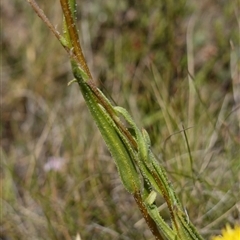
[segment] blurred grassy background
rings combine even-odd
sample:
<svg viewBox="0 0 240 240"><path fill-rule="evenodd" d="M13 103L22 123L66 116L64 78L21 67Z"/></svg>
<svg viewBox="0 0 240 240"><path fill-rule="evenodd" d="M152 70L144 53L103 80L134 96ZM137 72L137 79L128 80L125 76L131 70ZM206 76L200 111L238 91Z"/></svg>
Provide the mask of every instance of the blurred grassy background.
<svg viewBox="0 0 240 240"><path fill-rule="evenodd" d="M233 224L239 222L240 195L239 188L240 133L239 126L240 117L239 42L239 0L227 1L183 1L123 0L89 1L78 1L79 26L83 48L91 70L99 87L119 105L129 110L139 126L147 129L152 139L153 150L168 173L179 196L188 212L189 216L206 239L215 234L227 223ZM1 223L0 238L5 240L18 239L75 239L78 232L82 239L153 239L153 238L131 196L123 189L114 164L88 111L76 83L67 88L67 82L73 78L67 55L54 37L33 11L25 0L2 1L2 52L1 89L2 103L1 126ZM40 4L53 23L61 29L61 11L58 1L41 0ZM192 155L192 164L182 128L187 128L186 133ZM166 207L163 203L161 214L165 214Z"/></svg>

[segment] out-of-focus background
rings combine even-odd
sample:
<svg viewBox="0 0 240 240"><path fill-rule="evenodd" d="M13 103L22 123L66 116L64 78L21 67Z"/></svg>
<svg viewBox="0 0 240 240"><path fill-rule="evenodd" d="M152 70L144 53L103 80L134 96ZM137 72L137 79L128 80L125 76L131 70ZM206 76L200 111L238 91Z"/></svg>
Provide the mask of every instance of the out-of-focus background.
<svg viewBox="0 0 240 240"><path fill-rule="evenodd" d="M197 227L205 239L220 232L221 228L227 223L233 225L239 222L240 195L239 190L240 134L239 128L240 116L240 43L239 35L240 23L240 0L227 1L223 0L186 1L158 0L130 0L78 1L78 27L84 52L95 81L101 90L118 105L127 109L139 126L147 129L151 138L153 150L159 161L165 168L190 218ZM73 77L71 72L67 54L48 29L24 0L1 1L1 47L1 84L1 215L0 238L4 240L21 239L76 239L77 235L84 239L122 240L135 239L154 239L135 204L132 196L123 188L113 161L87 109L77 85L72 83L68 88L67 84ZM62 15L59 1L42 0L38 2L46 14L61 32ZM159 204L162 215L166 217L166 207L160 199Z"/></svg>

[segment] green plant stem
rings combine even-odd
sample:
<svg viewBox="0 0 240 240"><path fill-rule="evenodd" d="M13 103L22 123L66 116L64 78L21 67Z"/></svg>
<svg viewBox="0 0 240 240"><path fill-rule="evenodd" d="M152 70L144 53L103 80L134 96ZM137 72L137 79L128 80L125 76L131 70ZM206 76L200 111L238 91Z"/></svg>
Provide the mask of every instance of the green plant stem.
<svg viewBox="0 0 240 240"><path fill-rule="evenodd" d="M104 95L96 86L92 80L92 77L83 54L79 40L75 20L75 15L76 7L75 0L60 0L64 17L63 32L63 36L60 35L34 1L28 0L38 14L49 27L69 54L71 60L72 70L75 80L78 84L90 112L117 166L120 177L124 186L133 196L145 220L153 234L157 240L203 240L191 223L183 209L167 176L164 168L159 165L152 152L150 138L145 130L140 131L131 116L124 108L118 107L114 107ZM171 227L167 224L161 216L155 204L155 199L157 194L161 195L167 203L172 223ZM121 116L133 129L134 133L131 133L121 120Z"/></svg>

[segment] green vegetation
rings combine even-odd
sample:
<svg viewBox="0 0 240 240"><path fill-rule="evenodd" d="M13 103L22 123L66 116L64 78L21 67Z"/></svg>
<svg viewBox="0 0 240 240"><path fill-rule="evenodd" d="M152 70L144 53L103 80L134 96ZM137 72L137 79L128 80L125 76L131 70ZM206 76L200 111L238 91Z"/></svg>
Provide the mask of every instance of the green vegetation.
<svg viewBox="0 0 240 240"><path fill-rule="evenodd" d="M175 5L169 1L156 3L152 1L114 3L114 1L106 1L102 3L83 2L77 7L82 11L79 17L83 34L82 39L83 47L95 79L99 79L104 92L111 94L118 105L128 109L138 125L146 128L150 135L154 152L171 177L174 187L190 218L206 239L226 222L233 223L239 218L237 208L239 196L238 176L239 168L239 65L239 36L237 21L237 1L226 4L209 2L190 6L184 0ZM88 112L78 89L72 86L66 88L67 82L72 78L66 56L48 31L32 12L28 5L21 2L16 1L8 5L3 4L6 30L3 39L3 66L2 163L2 237L17 239L74 239L78 232L83 239L151 239L152 235L144 222L130 194L125 191L121 184L114 164ZM60 22L61 12L56 4L47 3L42 6L47 15L56 23ZM157 198L156 203L165 219L169 218L163 199ZM63 165L56 169L56 164L48 172L50 160L56 160Z"/></svg>

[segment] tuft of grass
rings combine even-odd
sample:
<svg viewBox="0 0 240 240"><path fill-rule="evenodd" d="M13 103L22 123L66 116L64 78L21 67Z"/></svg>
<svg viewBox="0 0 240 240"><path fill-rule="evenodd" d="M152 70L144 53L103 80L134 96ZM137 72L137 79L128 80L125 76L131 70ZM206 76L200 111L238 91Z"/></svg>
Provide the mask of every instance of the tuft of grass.
<svg viewBox="0 0 240 240"><path fill-rule="evenodd" d="M83 1L79 3L81 27L87 37L82 40L86 57L95 76L101 87L111 94L117 103L129 109L137 123L147 129L151 136L154 151L171 176L175 189L188 210L188 214L206 239L211 235L217 234L226 222L232 224L239 221L239 162L240 156L239 105L239 21L237 11L238 1L224 2L207 1L202 3L191 1L180 1L176 5L171 1L123 1L119 3L108 0L102 3ZM87 110L78 90L66 86L70 78L70 67L61 48L25 2L17 0L2 4L4 27L2 42L2 65L1 166L1 239L74 239L79 232L82 239L150 239L151 235L132 199L122 186L113 162ZM58 6L47 1L42 5L54 22L61 22L61 15ZM44 167L52 158L64 161L59 171L53 167L51 171L46 171Z"/></svg>

